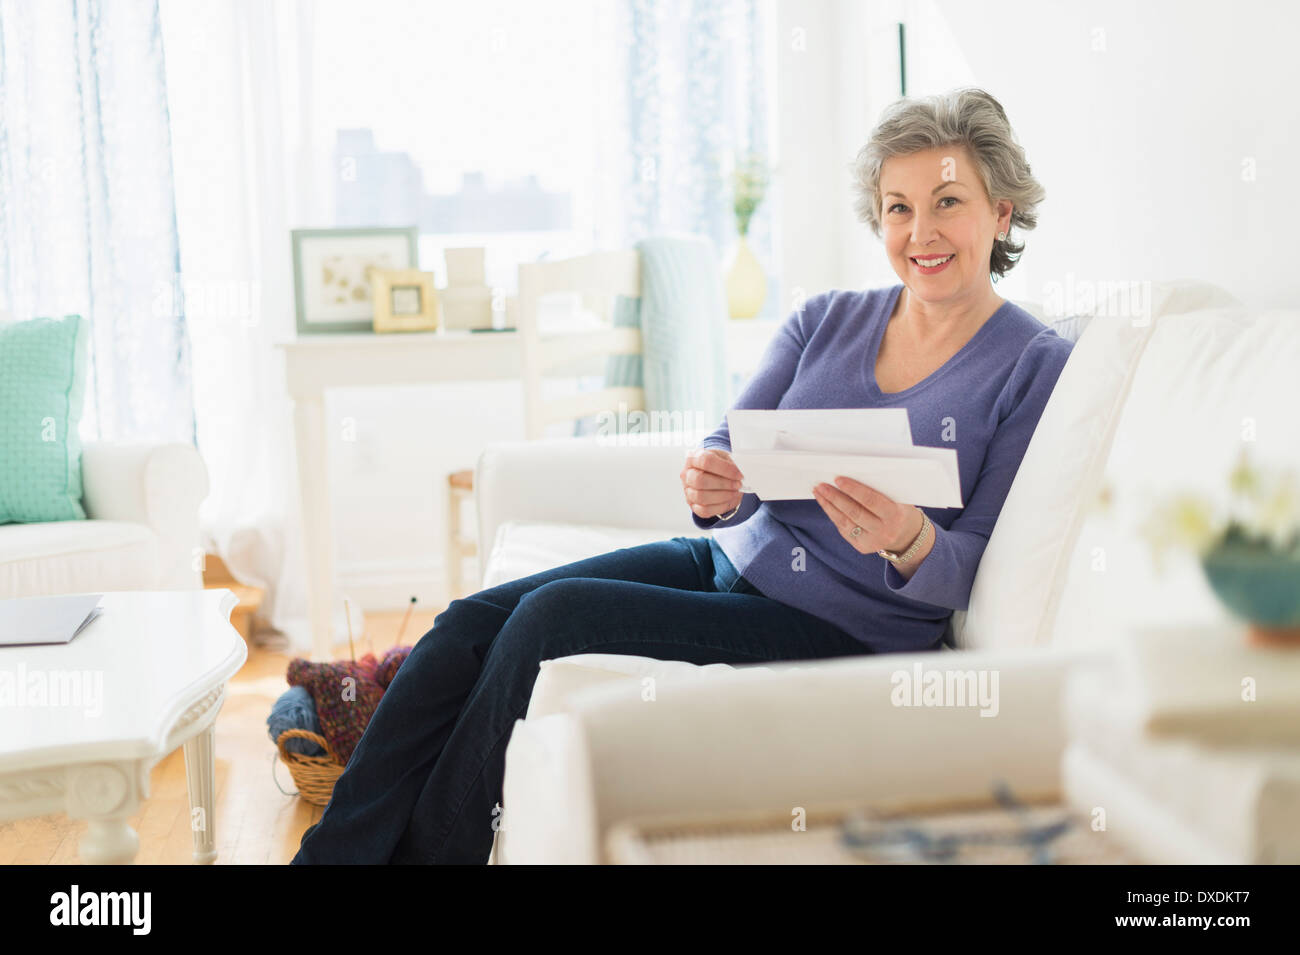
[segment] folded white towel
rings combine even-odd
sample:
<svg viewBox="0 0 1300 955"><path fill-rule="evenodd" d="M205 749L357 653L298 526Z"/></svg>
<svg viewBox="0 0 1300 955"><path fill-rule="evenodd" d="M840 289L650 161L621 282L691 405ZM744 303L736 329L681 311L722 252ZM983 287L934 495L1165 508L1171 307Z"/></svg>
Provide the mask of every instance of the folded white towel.
<svg viewBox="0 0 1300 955"><path fill-rule="evenodd" d="M1246 861L1212 843L1138 788L1129 777L1117 770L1082 744L1071 744L1066 749L1062 765L1062 778L1066 804L1089 820L1104 820L1105 829L1097 833L1099 839L1118 839L1125 851L1147 864L1178 864L1182 865L1233 864ZM1097 813L1098 808L1104 810L1104 818Z"/></svg>
<svg viewBox="0 0 1300 955"><path fill-rule="evenodd" d="M1074 795L1114 814L1103 793L1133 791L1170 818L1197 834L1196 844L1209 847L1206 853L1241 863L1300 863L1300 747L1274 744L1230 746L1208 745L1186 738L1155 737L1144 732L1122 678L1113 668L1090 668L1077 671L1066 684L1064 722L1072 747L1082 748L1106 769L1095 771ZM1069 775L1063 766L1064 787L1069 793ZM1166 854L1159 861L1180 861ZM1112 773L1118 781L1107 781Z"/></svg>
<svg viewBox="0 0 1300 955"><path fill-rule="evenodd" d="M1132 698L1135 719L1151 736L1187 738L1218 745L1269 743L1300 745L1300 651L1249 648L1242 629L1172 627L1165 629L1139 629L1121 639L1116 660Z"/></svg>

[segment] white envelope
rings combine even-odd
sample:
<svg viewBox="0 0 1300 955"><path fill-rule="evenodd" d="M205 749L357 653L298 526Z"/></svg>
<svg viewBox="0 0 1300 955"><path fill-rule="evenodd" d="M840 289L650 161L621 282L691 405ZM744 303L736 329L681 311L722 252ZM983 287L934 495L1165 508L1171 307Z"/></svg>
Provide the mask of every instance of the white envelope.
<svg viewBox="0 0 1300 955"><path fill-rule="evenodd" d="M819 409L733 410L727 415L732 447L731 456L745 477L742 490L766 500L812 499L812 486L842 475L859 481L902 503L928 507L959 508L963 506L956 450L913 445L906 408L885 409Z"/></svg>
<svg viewBox="0 0 1300 955"><path fill-rule="evenodd" d="M908 414L906 408L870 409L789 409L767 410L742 409L729 411L726 415L732 450L775 450L780 435L796 435L805 439L839 439L878 445L911 447L912 439ZM831 448L807 447L803 450L831 450Z"/></svg>
<svg viewBox="0 0 1300 955"><path fill-rule="evenodd" d="M743 491L755 493L762 500L786 500L813 499L812 488L819 483L833 484L836 477L846 476L869 486L900 503L926 507L949 508L963 507L955 450L917 447L915 451L926 452L911 457L790 451L733 451L731 457L743 474Z"/></svg>

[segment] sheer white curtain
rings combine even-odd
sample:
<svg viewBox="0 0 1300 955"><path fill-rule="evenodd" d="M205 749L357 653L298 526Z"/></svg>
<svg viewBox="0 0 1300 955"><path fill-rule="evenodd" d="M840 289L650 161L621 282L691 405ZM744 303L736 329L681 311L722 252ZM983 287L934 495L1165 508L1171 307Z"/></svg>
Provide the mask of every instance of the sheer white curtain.
<svg viewBox="0 0 1300 955"><path fill-rule="evenodd" d="M39 3L0 2L0 322L77 313L89 322L89 355L81 436L85 440L193 442L196 427L191 405L191 359L185 312L169 294L179 263L162 46L157 10L153 5L49 0Z"/></svg>
<svg viewBox="0 0 1300 955"><path fill-rule="evenodd" d="M285 30L296 34L303 11L296 2L241 0L207 4L163 0L161 6L174 155L181 277L194 353L194 390L197 443L210 471L211 492L200 513L208 551L219 554L239 580L265 589L264 615L280 633L261 633L260 641L306 650L310 645L291 406L285 390L282 353L273 344L294 337L294 312L289 226L293 210L284 184L294 182L286 149L284 117L295 115L291 99L295 63L282 62L285 48L277 41Z"/></svg>
<svg viewBox="0 0 1300 955"><path fill-rule="evenodd" d="M738 239L729 178L737 162L753 154L771 166L774 160L768 93L771 84L769 36L775 16L769 0L624 0L615 38L624 58L624 121L621 163L626 177L620 213L633 239L676 230L710 239L720 258L726 258ZM775 269L774 196L767 195L750 222L748 242L768 270ZM777 295L769 294L764 316L785 317Z"/></svg>

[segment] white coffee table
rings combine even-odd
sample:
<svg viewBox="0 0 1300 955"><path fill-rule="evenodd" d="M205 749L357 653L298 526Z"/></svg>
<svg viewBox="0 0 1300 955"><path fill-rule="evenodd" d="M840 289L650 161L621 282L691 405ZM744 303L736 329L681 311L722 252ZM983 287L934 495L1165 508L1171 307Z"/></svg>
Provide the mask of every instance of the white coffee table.
<svg viewBox="0 0 1300 955"><path fill-rule="evenodd" d="M62 811L89 824L79 846L81 859L91 864L130 863L140 842L127 821L149 795L150 768L179 746L184 745L195 862L215 861L214 794L214 723L223 701L226 684L247 658L246 644L228 620L238 600L228 589L105 593L102 614L67 646L0 647L0 680L8 680L12 698L0 698L0 822Z"/></svg>

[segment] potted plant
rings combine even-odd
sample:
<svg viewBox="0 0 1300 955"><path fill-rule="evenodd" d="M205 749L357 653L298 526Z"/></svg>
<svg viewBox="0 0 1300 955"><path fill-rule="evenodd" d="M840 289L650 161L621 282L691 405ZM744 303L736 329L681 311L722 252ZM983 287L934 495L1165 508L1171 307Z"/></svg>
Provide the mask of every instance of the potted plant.
<svg viewBox="0 0 1300 955"><path fill-rule="evenodd" d="M732 174L733 204L739 239L726 279L729 313L734 318L753 318L760 312L767 295L767 280L761 265L747 243L747 234L752 217L764 198L770 180L764 158L758 154L751 154L736 163Z"/></svg>
<svg viewBox="0 0 1300 955"><path fill-rule="evenodd" d="M1300 649L1300 481L1294 471L1264 472L1252 466L1244 449L1229 478L1230 504L1219 508L1202 495L1180 491L1154 509L1141 530L1153 549L1157 564L1165 547L1182 547L1195 552L1211 589L1232 614L1248 624L1248 640L1252 645Z"/></svg>

